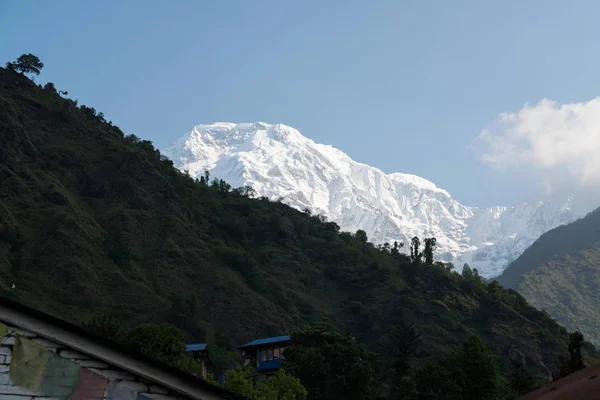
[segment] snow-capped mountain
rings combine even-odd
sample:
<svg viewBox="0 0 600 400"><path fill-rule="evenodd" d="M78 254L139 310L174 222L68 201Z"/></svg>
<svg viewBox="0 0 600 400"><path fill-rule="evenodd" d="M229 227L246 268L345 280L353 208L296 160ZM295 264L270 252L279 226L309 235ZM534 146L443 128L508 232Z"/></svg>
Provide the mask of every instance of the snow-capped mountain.
<svg viewBox="0 0 600 400"><path fill-rule="evenodd" d="M370 241L377 243L403 241L407 249L413 236L438 238L437 259L453 262L459 271L465 262L478 269L483 277L493 277L498 275L543 233L557 226L571 222L581 215L573 210L573 196L568 196L562 205L545 201L511 207L480 208L464 206L450 196L448 192L435 186L432 182L414 175L399 173L387 174L376 168L353 161L343 152L328 145L319 144L301 135L296 129L280 124L274 125L259 122L242 124L224 123L198 126L160 152L172 160L177 168L188 171L192 176L201 176L206 168L212 176L223 179L235 187L251 185L259 195L275 199L283 197L284 202L297 209L309 208L315 213L324 214L346 231L366 230Z"/></svg>

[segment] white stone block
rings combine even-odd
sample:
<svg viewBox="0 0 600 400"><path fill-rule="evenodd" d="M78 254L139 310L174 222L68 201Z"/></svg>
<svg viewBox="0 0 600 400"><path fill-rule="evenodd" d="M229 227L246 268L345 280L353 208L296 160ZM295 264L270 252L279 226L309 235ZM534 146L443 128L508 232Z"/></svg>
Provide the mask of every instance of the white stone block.
<svg viewBox="0 0 600 400"><path fill-rule="evenodd" d="M3 373L1 374L0 375L0 385L8 385L10 382L10 378L9 373Z"/></svg>
<svg viewBox="0 0 600 400"><path fill-rule="evenodd" d="M31 339L35 342L47 348L55 348L53 349L59 348L62 346L61 345L57 343L47 339L38 337Z"/></svg>
<svg viewBox="0 0 600 400"><path fill-rule="evenodd" d="M4 399L4 395L8 395L9 394L13 395L30 396L34 396L39 394L39 393L32 391L26 389L18 386L15 386L11 384L2 384L4 385L0 385L0 399Z"/></svg>
<svg viewBox="0 0 600 400"><path fill-rule="evenodd" d="M1 342L2 345L14 345L15 343L16 338L13 336L7 336L3 338Z"/></svg>
<svg viewBox="0 0 600 400"><path fill-rule="evenodd" d="M138 394L146 396L154 400L177 400L179 399L175 396L161 394L145 393L140 393Z"/></svg>
<svg viewBox="0 0 600 400"><path fill-rule="evenodd" d="M31 396L21 396L17 395L1 394L0 392L0 398L3 400L32 400L35 399Z"/></svg>
<svg viewBox="0 0 600 400"><path fill-rule="evenodd" d="M58 352L59 355L64 358L75 360L88 360L91 358L87 355L73 350L67 349L63 349Z"/></svg>
<svg viewBox="0 0 600 400"><path fill-rule="evenodd" d="M141 382L125 380L120 383L119 386L120 390L122 388L128 390L139 392L148 392L148 385L145 384Z"/></svg>
<svg viewBox="0 0 600 400"><path fill-rule="evenodd" d="M110 368L109 364L106 363L101 361L93 360L77 360L76 362L82 366L83 367L93 368L100 369L106 369ZM62 353L59 354L62 356Z"/></svg>
<svg viewBox="0 0 600 400"><path fill-rule="evenodd" d="M133 381L134 379L134 375L126 371L117 370L105 369L107 370L102 370L101 375L109 379L114 379L129 380Z"/></svg>
<svg viewBox="0 0 600 400"><path fill-rule="evenodd" d="M149 390L150 393L163 394L169 394L169 390L167 388L160 386L154 385L150 385Z"/></svg>
<svg viewBox="0 0 600 400"><path fill-rule="evenodd" d="M12 353L12 351L10 347L2 346L0 348L0 355L11 355Z"/></svg>
<svg viewBox="0 0 600 400"><path fill-rule="evenodd" d="M9 372L10 367L7 365L0 365L0 373L5 373Z"/></svg>

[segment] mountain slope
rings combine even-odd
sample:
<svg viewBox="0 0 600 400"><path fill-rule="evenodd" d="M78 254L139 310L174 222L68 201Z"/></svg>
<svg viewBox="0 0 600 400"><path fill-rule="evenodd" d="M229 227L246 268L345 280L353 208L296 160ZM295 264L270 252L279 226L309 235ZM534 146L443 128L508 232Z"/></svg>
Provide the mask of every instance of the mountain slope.
<svg viewBox="0 0 600 400"><path fill-rule="evenodd" d="M498 279L502 285L518 290L533 306L547 311L552 317L571 330L580 329L587 339L600 346L600 208L584 217L570 224L556 228L544 234L516 260L510 265Z"/></svg>
<svg viewBox="0 0 600 400"><path fill-rule="evenodd" d="M375 168L355 162L342 152L330 146L318 144L306 138L293 128L283 125L270 125L259 122L242 124L222 123L198 126L162 151L179 169L188 171L194 177L203 175L206 168L212 175L238 186L248 185L253 187L259 195L274 199L282 197L285 203L297 209L309 208L316 213L322 213L339 224L343 230L353 232L362 228L375 243L401 241L407 244L413 236L436 236L438 243L437 258L454 263L460 269L465 262L476 266L484 277L498 276L503 269L545 231L575 219L578 214L573 209L573 199L569 196L563 204L542 202L511 207L476 208L464 206L451 197L449 193L420 177L400 173L386 174Z"/></svg>
<svg viewBox="0 0 600 400"><path fill-rule="evenodd" d="M170 322L186 330L189 340L237 344L259 337L286 334L314 323L327 323L334 329L352 333L370 348L390 356L385 340L395 324L414 321L430 354L435 355L449 350L476 332L496 348L506 372L509 366L508 351L513 348L521 350L533 371L547 376L558 354L565 353L567 332L545 314L532 308L517 294L450 272L440 265L413 265L405 256L386 253L352 235L339 232L338 226L279 203L248 198L234 191L223 181L210 185L183 175L148 142L123 133L93 109L60 97L52 88L42 89L23 76L0 69L0 294L77 324L102 310L111 313L126 327L143 321Z"/></svg>

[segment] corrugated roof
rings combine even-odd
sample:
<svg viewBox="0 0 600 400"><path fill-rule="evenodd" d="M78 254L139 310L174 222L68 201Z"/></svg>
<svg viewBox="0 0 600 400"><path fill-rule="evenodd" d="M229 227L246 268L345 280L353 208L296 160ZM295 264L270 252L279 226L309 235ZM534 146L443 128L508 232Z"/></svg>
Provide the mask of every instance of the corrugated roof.
<svg viewBox="0 0 600 400"><path fill-rule="evenodd" d="M255 340L243 345L237 347L238 349L255 346L260 345L289 341L292 339L289 335L284 335L286 336L281 336L259 339Z"/></svg>
<svg viewBox="0 0 600 400"><path fill-rule="evenodd" d="M600 398L600 363L598 363L566 376L556 381L549 383L533 392L519 398L516 400L587 400Z"/></svg>
<svg viewBox="0 0 600 400"><path fill-rule="evenodd" d="M203 344L188 344L187 343L185 351L205 351L207 347L207 344L205 343L201 343Z"/></svg>

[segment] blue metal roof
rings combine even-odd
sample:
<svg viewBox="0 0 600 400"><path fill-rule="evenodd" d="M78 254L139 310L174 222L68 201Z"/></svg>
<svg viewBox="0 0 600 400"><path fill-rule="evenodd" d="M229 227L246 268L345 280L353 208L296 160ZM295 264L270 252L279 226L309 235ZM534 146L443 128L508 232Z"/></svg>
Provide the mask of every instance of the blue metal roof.
<svg viewBox="0 0 600 400"><path fill-rule="evenodd" d="M258 339L243 345L236 347L239 349L249 347L274 343L290 341L291 337L288 335L284 336L280 336L260 339Z"/></svg>
<svg viewBox="0 0 600 400"><path fill-rule="evenodd" d="M203 344L187 344L185 350L188 351L205 351L207 348L207 344L205 343L201 343Z"/></svg>

